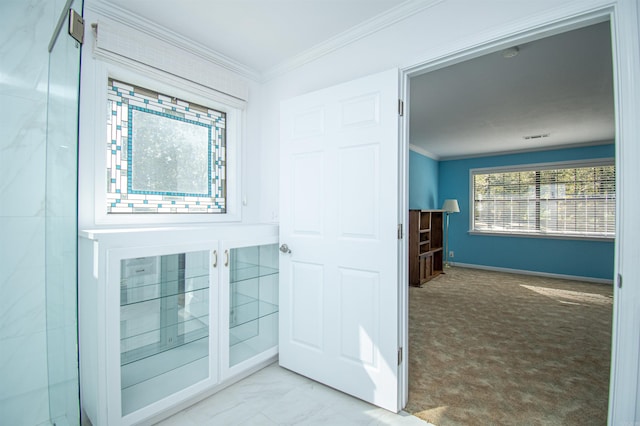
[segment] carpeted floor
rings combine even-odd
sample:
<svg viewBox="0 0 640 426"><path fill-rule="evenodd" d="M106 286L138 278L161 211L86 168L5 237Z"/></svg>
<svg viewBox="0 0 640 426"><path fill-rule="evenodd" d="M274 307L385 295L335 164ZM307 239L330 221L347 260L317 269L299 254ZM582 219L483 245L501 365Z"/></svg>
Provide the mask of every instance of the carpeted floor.
<svg viewBox="0 0 640 426"><path fill-rule="evenodd" d="M421 288L410 288L409 335L409 400L406 411L437 425L605 425L607 416L612 306L612 286L454 267Z"/></svg>

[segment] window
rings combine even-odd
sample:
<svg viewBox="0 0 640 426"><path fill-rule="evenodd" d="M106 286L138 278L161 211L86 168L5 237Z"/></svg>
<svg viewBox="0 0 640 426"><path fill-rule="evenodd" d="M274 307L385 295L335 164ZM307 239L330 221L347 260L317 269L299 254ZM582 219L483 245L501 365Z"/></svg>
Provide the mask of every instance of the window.
<svg viewBox="0 0 640 426"><path fill-rule="evenodd" d="M612 161L601 161L596 163L566 164L555 164L523 168L479 169L471 171L474 210L472 230L479 232L555 236L610 238L615 236L615 168Z"/></svg>
<svg viewBox="0 0 640 426"><path fill-rule="evenodd" d="M111 79L108 83L107 162L107 214L130 213L226 213L226 113L167 96L145 89Z"/></svg>

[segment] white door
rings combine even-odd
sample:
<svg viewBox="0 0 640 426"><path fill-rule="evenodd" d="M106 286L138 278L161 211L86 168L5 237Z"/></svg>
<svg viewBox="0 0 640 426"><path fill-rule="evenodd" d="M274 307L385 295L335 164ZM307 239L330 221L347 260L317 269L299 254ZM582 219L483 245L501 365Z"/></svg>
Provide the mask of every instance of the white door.
<svg viewBox="0 0 640 426"><path fill-rule="evenodd" d="M310 378L394 412L400 409L398 399L398 231L398 71L394 69L288 100L281 103L280 243L288 246L280 256L280 316L279 339L280 365Z"/></svg>

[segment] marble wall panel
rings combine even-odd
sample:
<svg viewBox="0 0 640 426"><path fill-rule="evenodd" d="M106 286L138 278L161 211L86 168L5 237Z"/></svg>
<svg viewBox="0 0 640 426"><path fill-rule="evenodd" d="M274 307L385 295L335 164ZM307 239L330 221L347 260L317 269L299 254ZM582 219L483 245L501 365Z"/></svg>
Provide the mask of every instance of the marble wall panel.
<svg viewBox="0 0 640 426"><path fill-rule="evenodd" d="M46 0L3 0L0 8L0 124L4 134L0 141L0 251L0 423L15 425L39 425L49 421L46 328L44 210L46 149L45 145L48 56L47 48L55 19L54 4Z"/></svg>

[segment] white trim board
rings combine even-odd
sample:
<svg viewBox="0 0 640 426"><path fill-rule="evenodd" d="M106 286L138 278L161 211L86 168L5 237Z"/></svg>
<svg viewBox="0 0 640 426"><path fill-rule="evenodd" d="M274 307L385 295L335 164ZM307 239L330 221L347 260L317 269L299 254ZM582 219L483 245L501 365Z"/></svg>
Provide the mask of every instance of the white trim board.
<svg viewBox="0 0 640 426"><path fill-rule="evenodd" d="M330 53L368 36L384 29L417 13L437 5L446 0L407 0L397 6L390 9L343 32L300 53L285 61L266 70L262 74L262 82L267 82L294 69L316 60Z"/></svg>
<svg viewBox="0 0 640 426"><path fill-rule="evenodd" d="M459 155L440 158L440 161L450 161L489 157L500 156L514 155L541 152L555 151L559 150L581 148L585 148L594 146L598 146L615 144L615 140L604 140L602 141L598 141L567 144L526 149L516 150L518 149L486 153L483 153L471 155Z"/></svg>
<svg viewBox="0 0 640 426"><path fill-rule="evenodd" d="M613 279L606 279L560 274L542 272L516 269L472 264L450 262L451 266L464 268L486 270L491 271L508 273L524 275L537 276L548 278L552 278L588 282L593 283L613 285Z"/></svg>
<svg viewBox="0 0 640 426"><path fill-rule="evenodd" d="M427 157L435 161L440 161L440 158L434 154L418 146L411 144L410 143L409 148L410 150Z"/></svg>

